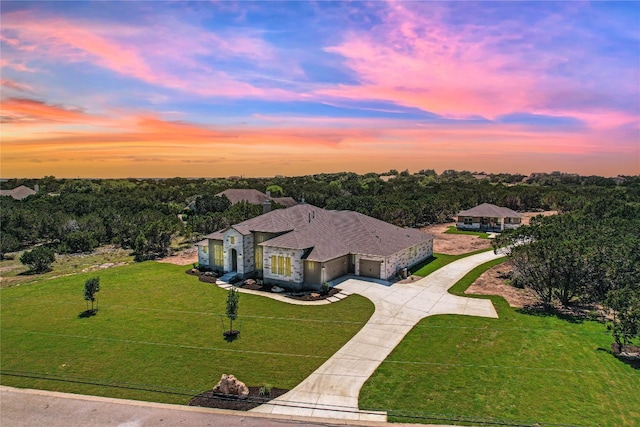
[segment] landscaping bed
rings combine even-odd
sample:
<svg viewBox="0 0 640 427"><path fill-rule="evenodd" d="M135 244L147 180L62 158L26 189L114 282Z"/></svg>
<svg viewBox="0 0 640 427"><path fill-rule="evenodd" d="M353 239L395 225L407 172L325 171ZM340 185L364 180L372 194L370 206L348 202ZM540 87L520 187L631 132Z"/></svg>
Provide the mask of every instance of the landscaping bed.
<svg viewBox="0 0 640 427"><path fill-rule="evenodd" d="M256 280L248 279L240 286L241 288L265 292L278 293L293 299L303 301L311 301L322 300L332 296L340 292L342 290L338 288L330 288L327 293L309 291L291 292L283 291L285 292L273 292L274 285L266 284Z"/></svg>
<svg viewBox="0 0 640 427"><path fill-rule="evenodd" d="M260 394L261 387L248 387L249 391L249 395L245 398L239 398L235 396L216 393L210 390L202 393L196 396L189 401L188 405L193 406L243 411L248 411L288 392L290 390L277 388L271 388L268 396L264 396Z"/></svg>
<svg viewBox="0 0 640 427"><path fill-rule="evenodd" d="M325 294L321 291L294 291L292 292L284 290L280 291L274 291L275 285L265 284L261 280L247 279L240 283L236 284L239 288L270 293L277 293L292 299L303 301L316 301L326 299L339 293L342 290L338 288L330 288ZM214 272L206 271L201 271L195 268L191 268L186 271L187 274L197 276L201 282L215 284L217 281L217 276Z"/></svg>

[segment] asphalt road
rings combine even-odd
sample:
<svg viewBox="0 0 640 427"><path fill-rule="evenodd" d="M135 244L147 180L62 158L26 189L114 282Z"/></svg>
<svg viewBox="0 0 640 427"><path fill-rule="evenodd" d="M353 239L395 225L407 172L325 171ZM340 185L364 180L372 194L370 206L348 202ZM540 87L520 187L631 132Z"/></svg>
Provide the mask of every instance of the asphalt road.
<svg viewBox="0 0 640 427"><path fill-rule="evenodd" d="M403 424L392 424L376 422L363 422L345 421L315 418L291 417L217 410L213 409L127 400L36 390L22 389L0 386L0 426L5 427L141 427L161 426L202 427L208 426L215 427L266 427L373 426L400 426Z"/></svg>

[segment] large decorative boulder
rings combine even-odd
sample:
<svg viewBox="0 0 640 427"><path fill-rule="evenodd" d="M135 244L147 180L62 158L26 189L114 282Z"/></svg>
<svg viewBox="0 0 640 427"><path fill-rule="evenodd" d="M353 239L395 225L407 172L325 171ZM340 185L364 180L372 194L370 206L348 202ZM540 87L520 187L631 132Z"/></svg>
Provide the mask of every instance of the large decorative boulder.
<svg viewBox="0 0 640 427"><path fill-rule="evenodd" d="M220 381L218 383L213 389L213 392L227 395L231 395L236 396L240 398L245 398L249 395L249 390L247 386L232 375L223 374Z"/></svg>

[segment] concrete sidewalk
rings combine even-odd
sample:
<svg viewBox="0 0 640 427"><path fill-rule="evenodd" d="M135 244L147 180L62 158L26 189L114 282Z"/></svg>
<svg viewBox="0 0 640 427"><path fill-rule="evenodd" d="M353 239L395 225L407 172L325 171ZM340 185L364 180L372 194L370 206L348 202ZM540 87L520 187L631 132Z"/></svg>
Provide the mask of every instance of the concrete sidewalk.
<svg viewBox="0 0 640 427"><path fill-rule="evenodd" d="M360 391L366 381L412 328L423 318L438 314L457 314L498 318L497 314L490 300L467 298L449 294L448 289L475 267L502 256L489 251L467 257L454 262L415 282L393 285L389 287L357 279L350 279L340 284L343 293L359 294L371 300L375 306L375 312L360 331L325 363L294 389L273 401L251 410L255 412L284 415L306 416L359 421L386 421L386 413L377 413L358 411L358 399Z"/></svg>

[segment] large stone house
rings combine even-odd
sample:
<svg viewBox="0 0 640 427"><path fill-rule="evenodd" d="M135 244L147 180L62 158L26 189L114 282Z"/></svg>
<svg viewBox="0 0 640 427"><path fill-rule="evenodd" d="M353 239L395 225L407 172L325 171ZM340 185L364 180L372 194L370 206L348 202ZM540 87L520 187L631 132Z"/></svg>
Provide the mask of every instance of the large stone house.
<svg viewBox="0 0 640 427"><path fill-rule="evenodd" d="M457 228L463 230L483 231L500 232L506 229L511 229L519 227L522 223L522 215L508 208L502 207L487 203L483 203L473 208L459 212L457 216Z"/></svg>
<svg viewBox="0 0 640 427"><path fill-rule="evenodd" d="M240 278L261 277L268 283L276 284L293 289L319 289L323 283L348 274L383 279L393 278L403 269L429 258L433 252L433 236L418 230L398 227L353 211L330 211L307 204L300 204L289 208L274 210L206 236L204 241L198 243L199 265L227 273L235 271Z"/></svg>

